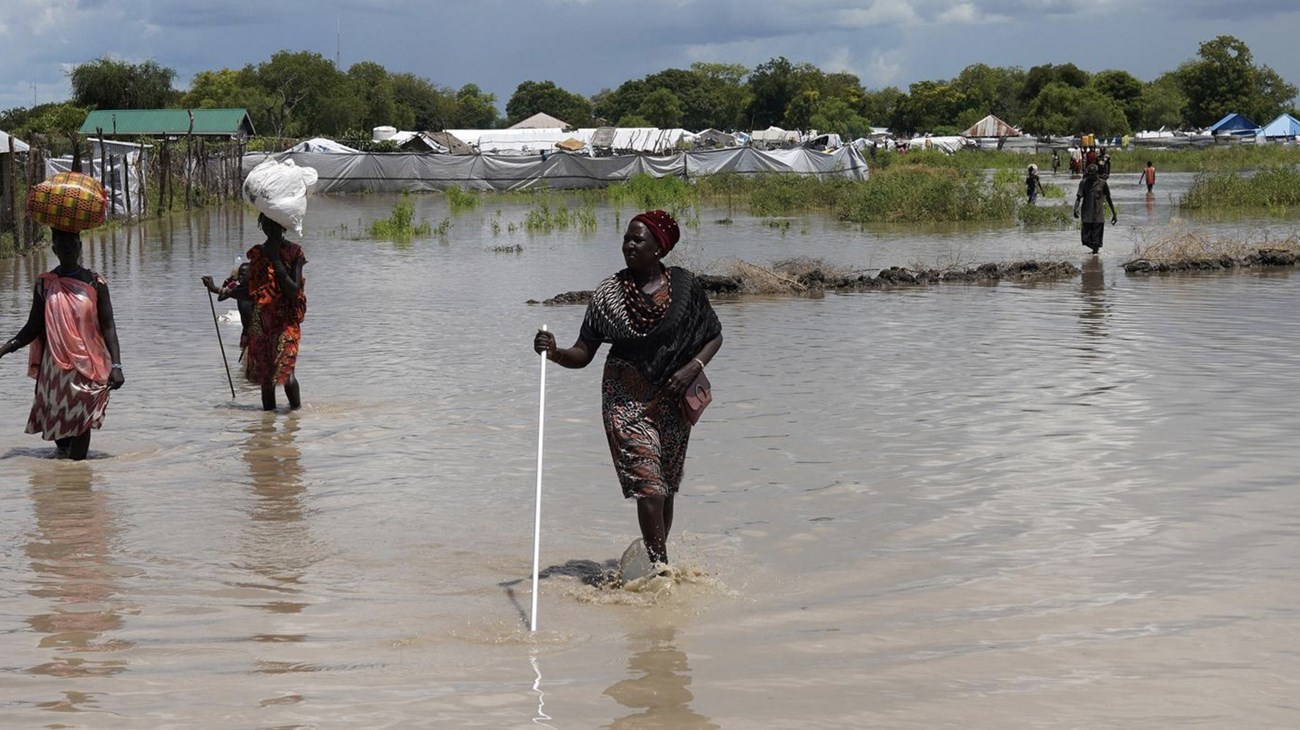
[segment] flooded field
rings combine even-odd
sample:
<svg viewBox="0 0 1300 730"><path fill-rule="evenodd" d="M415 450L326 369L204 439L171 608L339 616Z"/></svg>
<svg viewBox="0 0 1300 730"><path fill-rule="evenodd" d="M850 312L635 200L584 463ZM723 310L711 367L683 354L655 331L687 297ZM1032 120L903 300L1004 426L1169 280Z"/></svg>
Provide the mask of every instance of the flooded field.
<svg viewBox="0 0 1300 730"><path fill-rule="evenodd" d="M570 344L584 309L524 303L593 284L622 265L617 243L631 210L598 209L595 232L523 233L527 204L493 202L453 215L439 196L413 197L419 219L452 220L446 236L403 245L355 239L363 223L388 214L393 195L312 199L305 236L308 309L299 368L304 409L263 414L255 388L239 382L232 402L201 275L224 275L259 233L247 210L214 211L88 237L86 263L111 283L127 384L114 395L87 462L54 461L52 445L22 433L32 392L23 351L0 361L0 728L398 728L1291 728L1300 716L1300 544L1298 279L1294 271L1134 279L1118 268L1144 234L1175 219L1171 202L1191 177L1166 173L1149 202L1136 179L1112 181L1121 216L1098 260L1085 256L1076 231L847 226L816 215L775 227L737 212L703 210L673 257L693 268L812 255L846 269L1039 257L1074 261L1083 276L1053 284L947 285L890 292L716 302L727 341L710 368L716 400L694 432L671 548L680 576L642 593L592 587L583 581L614 561L637 533L633 506L621 500L599 421L599 368L549 371L539 633L529 634L538 361L529 342L542 322ZM11 337L25 320L34 278L53 257L0 262L0 337ZM1294 231L1294 221L1213 223L1228 232ZM233 365L238 324L221 324Z"/></svg>

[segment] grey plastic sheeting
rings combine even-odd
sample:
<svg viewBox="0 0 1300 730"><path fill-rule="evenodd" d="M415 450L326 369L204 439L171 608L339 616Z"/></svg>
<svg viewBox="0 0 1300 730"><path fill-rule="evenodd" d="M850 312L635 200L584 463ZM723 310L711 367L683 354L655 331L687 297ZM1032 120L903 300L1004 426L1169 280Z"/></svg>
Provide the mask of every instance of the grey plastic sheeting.
<svg viewBox="0 0 1300 730"><path fill-rule="evenodd" d="M481 155L460 156L413 153L283 153L272 155L279 160L292 159L296 165L315 168L320 178L312 193L436 191L452 188L505 191L540 188L565 189L603 187L642 173L657 177L672 176L687 178L727 172L742 174L783 173L842 177L863 181L868 175L868 165L861 152L850 146L828 153L801 148L773 151L739 148L678 153L664 156L620 156L596 158L559 152L526 157ZM269 155L251 152L243 157L244 176Z"/></svg>

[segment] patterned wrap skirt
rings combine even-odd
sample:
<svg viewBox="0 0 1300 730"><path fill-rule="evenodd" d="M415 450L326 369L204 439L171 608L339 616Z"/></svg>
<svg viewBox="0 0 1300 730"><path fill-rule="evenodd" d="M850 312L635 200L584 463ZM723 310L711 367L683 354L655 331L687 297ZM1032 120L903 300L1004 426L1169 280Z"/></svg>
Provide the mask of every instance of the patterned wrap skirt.
<svg viewBox="0 0 1300 730"><path fill-rule="evenodd" d="M667 394L649 383L635 366L618 358L607 357L602 380L602 417L615 469L625 498L636 498L674 495L678 490L682 477L691 426L686 418L679 398Z"/></svg>
<svg viewBox="0 0 1300 730"><path fill-rule="evenodd" d="M111 390L107 383L98 383L87 378L75 369L64 370L56 365L47 347L43 352L35 388L35 395L25 433L41 434L43 439L51 441L76 436L101 427L107 407Z"/></svg>

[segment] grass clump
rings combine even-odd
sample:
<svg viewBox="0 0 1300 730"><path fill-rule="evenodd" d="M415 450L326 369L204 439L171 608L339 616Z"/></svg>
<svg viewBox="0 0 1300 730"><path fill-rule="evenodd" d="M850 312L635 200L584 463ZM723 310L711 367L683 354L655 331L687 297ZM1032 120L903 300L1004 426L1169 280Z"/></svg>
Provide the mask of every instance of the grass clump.
<svg viewBox="0 0 1300 730"><path fill-rule="evenodd" d="M444 195L450 208L454 212L459 212L473 208L479 205L481 199L479 195L456 186L452 186L444 190Z"/></svg>
<svg viewBox="0 0 1300 730"><path fill-rule="evenodd" d="M1187 210L1235 210L1246 208L1280 211L1291 207L1300 206L1300 171L1294 167L1274 165L1262 169L1252 176L1245 177L1233 172L1207 173L1198 175L1180 201L1180 207Z"/></svg>
<svg viewBox="0 0 1300 730"><path fill-rule="evenodd" d="M851 222L903 222L948 221L979 222L1000 221L1009 222L1014 219L1018 195L1008 187L988 184L981 172L910 165L891 168L875 174L865 182L847 187L835 202L835 215L841 220Z"/></svg>
<svg viewBox="0 0 1300 730"><path fill-rule="evenodd" d="M1019 207L1017 213L1018 220L1027 228L1067 228L1074 225L1072 207L1065 205L1034 205L1024 204Z"/></svg>
<svg viewBox="0 0 1300 730"><path fill-rule="evenodd" d="M1263 250L1282 251L1300 255L1300 234L1292 233L1285 238L1275 239L1264 236L1258 239L1244 238L1232 235L1214 235L1208 232L1180 226L1175 226L1150 233L1135 244L1133 260L1141 260L1156 264L1172 264L1205 261L1241 260L1251 254Z"/></svg>
<svg viewBox="0 0 1300 730"><path fill-rule="evenodd" d="M645 173L637 173L626 182L610 185L606 191L608 199L611 203L628 205L645 210L653 209L678 210L694 205L700 196L695 188L687 182L674 176L655 177Z"/></svg>
<svg viewBox="0 0 1300 730"><path fill-rule="evenodd" d="M414 208L408 193L403 193L398 201L394 206L388 218L373 221L368 227L368 231L371 238L383 240L406 241L418 236L429 236L432 232L432 227L426 220L419 223L414 223Z"/></svg>
<svg viewBox="0 0 1300 730"><path fill-rule="evenodd" d="M589 201L578 208L570 208L565 201L548 197L538 202L527 214L523 223L524 229L530 233L546 233L556 230L578 229L583 232L592 232L597 228L595 208Z"/></svg>

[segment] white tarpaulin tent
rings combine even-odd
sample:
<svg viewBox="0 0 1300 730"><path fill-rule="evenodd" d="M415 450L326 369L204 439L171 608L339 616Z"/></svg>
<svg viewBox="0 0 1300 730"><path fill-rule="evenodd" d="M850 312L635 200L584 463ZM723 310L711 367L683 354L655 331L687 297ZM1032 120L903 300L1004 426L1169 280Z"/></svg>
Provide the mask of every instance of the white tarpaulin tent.
<svg viewBox="0 0 1300 730"><path fill-rule="evenodd" d="M590 146L599 128L584 128L566 131L561 127L494 130L472 130L452 129L447 132L484 154L503 155L535 155L544 151L553 152L559 143L574 139ZM650 128L616 128L609 148L616 152L630 152L660 154L675 151L687 134L686 130L679 128L668 129Z"/></svg>
<svg viewBox="0 0 1300 730"><path fill-rule="evenodd" d="M480 190L524 190L540 186L560 189L602 187L644 173L656 177L675 176L685 178L727 172L741 174L786 173L866 180L868 166L860 151L848 146L829 154L802 148L768 152L744 148L680 152L663 156L631 155L596 158L557 151L547 156L473 155L458 156L411 153L358 153L354 154L284 153L273 155L278 160L292 159L296 165L315 168L320 176L313 190L319 193L437 191L455 187ZM269 155L251 152L243 158L243 173L247 173Z"/></svg>
<svg viewBox="0 0 1300 730"><path fill-rule="evenodd" d="M15 137L11 137L7 132L0 131L0 154L8 154L10 141L12 139L15 152L26 152L30 149L28 144Z"/></svg>
<svg viewBox="0 0 1300 730"><path fill-rule="evenodd" d="M318 137L303 141L291 147L288 151L293 152L343 153L355 153L359 151L330 139Z"/></svg>
<svg viewBox="0 0 1300 730"><path fill-rule="evenodd" d="M149 145L107 139L101 144L98 139L91 138L92 152L90 160L82 159L83 171L101 181L112 202L110 217L125 218L128 212L127 195L131 196L129 206L131 217L138 218L144 214L145 202L141 185L141 171L147 165ZM72 157L45 159L45 175L47 179L58 173L72 170ZM107 160L107 171L103 168Z"/></svg>

